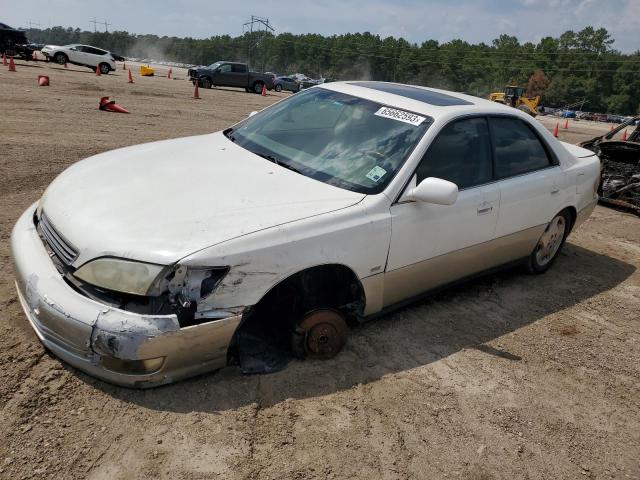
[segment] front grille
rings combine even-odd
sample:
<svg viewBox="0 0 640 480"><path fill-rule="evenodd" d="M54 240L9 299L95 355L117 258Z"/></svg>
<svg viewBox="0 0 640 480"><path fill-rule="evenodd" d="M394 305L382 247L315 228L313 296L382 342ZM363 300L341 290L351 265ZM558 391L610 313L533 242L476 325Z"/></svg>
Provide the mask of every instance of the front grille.
<svg viewBox="0 0 640 480"><path fill-rule="evenodd" d="M70 266L74 262L78 255L78 251L57 232L44 213L42 213L38 225L41 233L48 246L55 254L66 266Z"/></svg>

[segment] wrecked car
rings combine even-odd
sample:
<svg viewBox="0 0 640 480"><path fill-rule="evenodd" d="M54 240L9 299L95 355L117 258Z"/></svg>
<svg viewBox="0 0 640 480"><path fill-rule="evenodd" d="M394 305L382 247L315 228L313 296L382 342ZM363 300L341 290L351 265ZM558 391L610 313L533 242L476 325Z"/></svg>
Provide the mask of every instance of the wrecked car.
<svg viewBox="0 0 640 480"><path fill-rule="evenodd" d="M221 132L128 147L96 155L70 166L50 184L41 198L26 210L12 230L11 245L18 296L29 322L44 345L64 361L96 377L124 386L151 387L238 363L245 372L272 371L283 366L278 351L302 357L331 358L340 352L351 326L390 311L432 290L500 266L522 264L532 274L543 273L552 265L571 230L588 218L596 203L600 163L594 152L557 141L544 127L523 112L467 95L420 87L379 82L337 82L314 87L279 102Z"/></svg>
<svg viewBox="0 0 640 480"><path fill-rule="evenodd" d="M640 115L626 120L620 125L606 134L581 143L580 146L596 153L602 161L601 178L599 193L601 203L618 208L628 210L640 215ZM623 131L630 127L631 133L620 138L616 138Z"/></svg>

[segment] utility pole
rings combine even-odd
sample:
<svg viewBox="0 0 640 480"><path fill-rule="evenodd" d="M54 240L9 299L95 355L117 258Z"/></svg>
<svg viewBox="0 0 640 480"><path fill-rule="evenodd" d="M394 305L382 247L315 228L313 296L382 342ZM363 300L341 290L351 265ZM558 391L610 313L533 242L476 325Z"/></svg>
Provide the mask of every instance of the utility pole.
<svg viewBox="0 0 640 480"><path fill-rule="evenodd" d="M97 22L95 17L88 23L93 23L94 29L94 33L98 32L96 27L97 23L101 23L99 22Z"/></svg>
<svg viewBox="0 0 640 480"><path fill-rule="evenodd" d="M260 38L256 45L259 45L264 37L266 37L268 31L275 32L274 28L272 27L268 18L251 15L251 19L243 24L243 34L246 26L249 32L249 39L247 49L247 64L250 64L251 53L253 40L254 24L256 27L256 32L260 32ZM264 33L262 33L261 27L264 26ZM264 71L264 60L263 62L262 68Z"/></svg>
<svg viewBox="0 0 640 480"><path fill-rule="evenodd" d="M39 28L41 27L41 25L40 23L36 23L34 22L28 21L29 29L31 29L35 26Z"/></svg>
<svg viewBox="0 0 640 480"><path fill-rule="evenodd" d="M105 29L105 33L108 33L108 26L110 26L113 24L107 23L106 18L103 23L104 23Z"/></svg>

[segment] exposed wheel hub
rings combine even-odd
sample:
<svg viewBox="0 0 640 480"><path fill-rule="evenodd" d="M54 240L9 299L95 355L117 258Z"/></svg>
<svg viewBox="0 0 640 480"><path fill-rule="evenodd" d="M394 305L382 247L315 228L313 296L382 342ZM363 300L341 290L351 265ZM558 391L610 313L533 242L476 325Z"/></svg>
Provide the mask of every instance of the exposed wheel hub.
<svg viewBox="0 0 640 480"><path fill-rule="evenodd" d="M343 316L338 312L331 310L317 310L306 316L301 323L300 327L304 332L304 350L307 357L319 359L328 359L337 355L344 345L346 340L347 332L347 325Z"/></svg>

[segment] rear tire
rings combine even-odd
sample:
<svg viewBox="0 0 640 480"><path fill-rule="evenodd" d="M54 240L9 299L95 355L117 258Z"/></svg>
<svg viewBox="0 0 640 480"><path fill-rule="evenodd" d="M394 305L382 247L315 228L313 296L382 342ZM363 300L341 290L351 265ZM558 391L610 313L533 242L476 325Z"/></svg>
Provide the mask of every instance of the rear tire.
<svg viewBox="0 0 640 480"><path fill-rule="evenodd" d="M110 70L111 72L111 67L106 63L100 63L99 65L99 69L101 74L109 74Z"/></svg>
<svg viewBox="0 0 640 480"><path fill-rule="evenodd" d="M54 55L53 59L57 64L62 65L63 65L68 62L68 58L66 54L59 52Z"/></svg>
<svg viewBox="0 0 640 480"><path fill-rule="evenodd" d="M254 83L253 88L254 93L259 94L261 94L264 83L259 81Z"/></svg>
<svg viewBox="0 0 640 480"><path fill-rule="evenodd" d="M572 219L570 213L565 210L556 215L547 226L544 231L525 265L527 272L531 274L540 274L546 272L552 265L555 261L561 250L571 229Z"/></svg>
<svg viewBox="0 0 640 480"><path fill-rule="evenodd" d="M522 104L518 106L517 109L533 117L537 116L536 115L536 113L530 109L527 105L523 104Z"/></svg>
<svg viewBox="0 0 640 480"><path fill-rule="evenodd" d="M279 84L277 84L274 88L276 92L281 92L282 90L282 86Z"/></svg>

